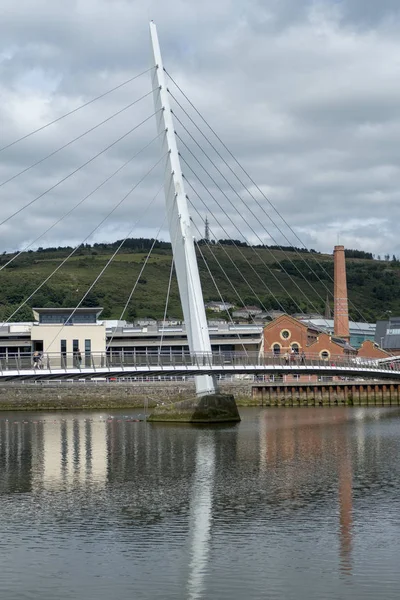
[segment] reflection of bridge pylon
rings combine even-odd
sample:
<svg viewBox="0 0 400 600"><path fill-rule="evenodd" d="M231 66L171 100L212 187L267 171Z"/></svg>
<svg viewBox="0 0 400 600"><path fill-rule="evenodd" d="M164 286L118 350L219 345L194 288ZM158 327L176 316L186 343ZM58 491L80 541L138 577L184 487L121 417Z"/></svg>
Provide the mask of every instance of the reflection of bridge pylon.
<svg viewBox="0 0 400 600"><path fill-rule="evenodd" d="M199 598L203 595L203 578L208 559L211 533L212 511L212 500L215 465L215 440L210 436L197 437L198 443L196 457L196 464L193 491L191 502L191 518L192 528L191 559L189 568L188 591L188 599L195 600Z"/></svg>

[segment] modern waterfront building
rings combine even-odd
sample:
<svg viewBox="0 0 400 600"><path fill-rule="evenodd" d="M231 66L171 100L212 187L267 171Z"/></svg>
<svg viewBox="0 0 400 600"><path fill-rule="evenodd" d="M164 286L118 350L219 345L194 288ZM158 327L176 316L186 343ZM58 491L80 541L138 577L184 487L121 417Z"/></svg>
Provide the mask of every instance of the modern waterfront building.
<svg viewBox="0 0 400 600"><path fill-rule="evenodd" d="M37 308L32 310L36 321L29 323L4 323L0 325L0 358L19 357L22 361L25 356L36 351L52 355L56 357L57 363L52 362L52 366L60 366L64 360L70 361L74 355L80 355L83 366L91 366L91 355L105 352L106 344L106 328L104 323L97 321L102 309L98 307L90 308L83 307L78 309L68 308Z"/></svg>
<svg viewBox="0 0 400 600"><path fill-rule="evenodd" d="M109 320L99 320L102 308L98 307L77 309L49 308L34 309L35 323L14 323L0 324L0 359L7 359L11 357L22 357L36 351L53 354L72 360L79 350L82 360L82 365L90 366L91 355L100 357L108 348L110 354L121 353L152 355L160 353L174 355L181 355L189 352L185 324L177 320L163 322L143 319L131 324L125 321ZM210 321L208 324L213 352L229 353L236 352L261 352L263 324L231 324L224 321Z"/></svg>
<svg viewBox="0 0 400 600"><path fill-rule="evenodd" d="M375 343L392 354L400 355L400 316L396 317L391 317L387 320L382 320L377 322L375 334Z"/></svg>
<svg viewBox="0 0 400 600"><path fill-rule="evenodd" d="M83 365L87 367L92 366L93 356L100 355L106 348L106 329L104 324L99 322L98 318L102 311L100 307L90 308L83 307L75 310L71 308L37 308L32 310L36 320L31 327L31 343L32 351L45 352L52 355L59 355L61 362L66 360L70 362L79 355Z"/></svg>
<svg viewBox="0 0 400 600"><path fill-rule="evenodd" d="M105 321L108 344L111 352L130 352L136 354L153 354L163 353L177 356L189 352L185 324L156 323L148 325L130 324L123 322L116 324ZM208 322L208 328L213 352L227 353L238 352L261 352L263 326L256 324L233 324L222 322Z"/></svg>
<svg viewBox="0 0 400 600"><path fill-rule="evenodd" d="M34 309L34 315L36 319L34 323L10 323L0 325L0 359L30 359L31 353L37 351L57 356L51 361L59 360L61 365L64 360L73 361L79 350L82 366L93 366L93 359L100 367L106 351L118 360L121 355L130 355L133 361L138 356L153 356L159 353L173 357L182 357L189 352L185 324L178 320L160 321L141 319L131 323L115 320L101 320L101 307L78 308L72 315L74 309L52 308ZM325 358L343 353L368 357L381 357L380 350L374 344L375 325L366 323L350 323L350 343L335 336L333 320L307 318L296 319L287 315L282 315L267 323L231 323L216 319L208 322L212 351L223 354L240 353L272 353L282 355L293 349L297 353L305 352ZM397 338L400 355L400 333ZM386 331L397 331L394 326ZM400 331L400 318L397 326Z"/></svg>

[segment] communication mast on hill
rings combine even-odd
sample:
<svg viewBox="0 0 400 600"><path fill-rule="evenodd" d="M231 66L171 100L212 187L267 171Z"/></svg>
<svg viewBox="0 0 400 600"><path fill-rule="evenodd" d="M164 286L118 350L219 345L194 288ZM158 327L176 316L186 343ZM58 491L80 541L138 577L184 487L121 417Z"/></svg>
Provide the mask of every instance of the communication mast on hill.
<svg viewBox="0 0 400 600"><path fill-rule="evenodd" d="M208 217L206 215L205 224L205 229L204 238L207 243L211 242L210 241L210 234Z"/></svg>

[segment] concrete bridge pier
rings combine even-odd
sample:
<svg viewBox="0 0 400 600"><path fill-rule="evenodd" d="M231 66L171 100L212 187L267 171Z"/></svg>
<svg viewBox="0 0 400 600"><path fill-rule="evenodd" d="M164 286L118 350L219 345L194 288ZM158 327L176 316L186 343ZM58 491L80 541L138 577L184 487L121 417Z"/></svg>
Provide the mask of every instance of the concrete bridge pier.
<svg viewBox="0 0 400 600"><path fill-rule="evenodd" d="M160 405L155 408L148 419L149 422L166 422L197 423L209 423L238 422L241 420L234 396L221 393L215 393L199 397L175 402L167 405L165 404Z"/></svg>

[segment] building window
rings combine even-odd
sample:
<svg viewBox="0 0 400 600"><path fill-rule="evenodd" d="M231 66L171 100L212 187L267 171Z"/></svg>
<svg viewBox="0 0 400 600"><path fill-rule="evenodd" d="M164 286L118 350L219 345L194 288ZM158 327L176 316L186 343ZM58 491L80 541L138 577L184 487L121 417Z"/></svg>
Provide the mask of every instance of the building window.
<svg viewBox="0 0 400 600"><path fill-rule="evenodd" d="M89 339L85 339L85 367L89 368L91 365L91 340Z"/></svg>
<svg viewBox="0 0 400 600"><path fill-rule="evenodd" d="M274 355L280 355L281 350L281 346L278 344L274 344L273 347L273 351Z"/></svg>
<svg viewBox="0 0 400 600"><path fill-rule="evenodd" d="M322 350L320 353L320 358L324 360L328 360L330 357L330 352L327 350Z"/></svg>
<svg viewBox="0 0 400 600"><path fill-rule="evenodd" d="M43 352L44 348L43 340L35 340L33 343L33 347L34 351Z"/></svg>
<svg viewBox="0 0 400 600"><path fill-rule="evenodd" d="M290 339L291 335L290 331L286 329L285 329L280 332L280 337L285 340L286 340Z"/></svg>
<svg viewBox="0 0 400 600"><path fill-rule="evenodd" d="M66 363L67 347L67 341L63 339L61 340L60 341L61 361L61 367L64 368L66 367Z"/></svg>
<svg viewBox="0 0 400 600"><path fill-rule="evenodd" d="M299 344L297 343L292 343L291 346L292 350L296 353L294 354L299 354Z"/></svg>
<svg viewBox="0 0 400 600"><path fill-rule="evenodd" d="M78 368L80 368L82 360L82 357L81 352L79 346L79 340L74 339L73 342L73 350L74 366Z"/></svg>

